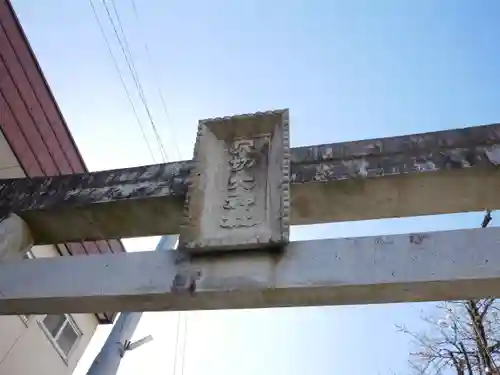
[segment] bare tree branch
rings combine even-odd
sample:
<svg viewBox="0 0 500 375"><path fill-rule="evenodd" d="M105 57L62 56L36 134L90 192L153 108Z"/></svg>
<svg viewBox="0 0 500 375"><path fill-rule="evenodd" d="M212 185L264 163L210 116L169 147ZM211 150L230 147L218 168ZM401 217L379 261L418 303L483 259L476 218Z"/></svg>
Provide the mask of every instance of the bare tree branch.
<svg viewBox="0 0 500 375"><path fill-rule="evenodd" d="M417 374L424 375L438 375L451 372L460 375L490 375L500 375L497 364L500 359L500 307L495 299L475 300L456 302L444 302L437 305L435 312L421 318L427 325L428 329L422 332L415 332L403 325L396 326L399 331L410 336L415 348L410 354L410 370Z"/></svg>

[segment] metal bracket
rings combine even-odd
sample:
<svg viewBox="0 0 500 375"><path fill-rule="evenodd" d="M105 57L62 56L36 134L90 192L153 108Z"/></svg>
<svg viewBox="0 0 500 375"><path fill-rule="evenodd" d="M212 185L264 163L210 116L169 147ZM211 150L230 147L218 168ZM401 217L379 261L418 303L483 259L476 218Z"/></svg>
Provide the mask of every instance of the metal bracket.
<svg viewBox="0 0 500 375"><path fill-rule="evenodd" d="M121 355L121 357L123 357L126 351L131 351L138 348L139 347L152 341L153 341L153 339L152 335L148 335L138 340L133 342L129 341L125 341Z"/></svg>

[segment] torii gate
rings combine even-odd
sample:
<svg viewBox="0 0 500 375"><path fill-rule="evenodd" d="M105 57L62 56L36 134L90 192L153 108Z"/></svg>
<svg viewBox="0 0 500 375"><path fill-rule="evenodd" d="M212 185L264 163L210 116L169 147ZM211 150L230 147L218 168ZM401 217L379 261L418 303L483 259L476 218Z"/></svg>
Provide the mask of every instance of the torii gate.
<svg viewBox="0 0 500 375"><path fill-rule="evenodd" d="M500 295L500 229L479 229L373 237L321 240L288 243L289 225L318 223L500 209L500 175L496 166L500 161L500 124L406 136L295 148L290 149L288 110L266 112L200 121L193 160L78 175L4 181L0 191L0 258L7 260L0 263L0 314L78 313L104 311L152 311L253 308L319 305L358 304L476 298ZM31 245L169 234L180 235L179 250L16 261Z"/></svg>

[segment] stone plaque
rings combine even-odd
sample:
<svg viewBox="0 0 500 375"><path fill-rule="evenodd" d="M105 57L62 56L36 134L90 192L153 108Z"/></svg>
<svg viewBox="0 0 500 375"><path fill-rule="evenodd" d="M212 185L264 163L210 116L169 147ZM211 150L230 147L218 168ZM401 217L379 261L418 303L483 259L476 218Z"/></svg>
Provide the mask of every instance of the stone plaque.
<svg viewBox="0 0 500 375"><path fill-rule="evenodd" d="M195 168L191 172L179 242L179 250L198 252L222 250L236 250L282 246L289 241L289 193L290 156L288 110L274 111L205 120L200 120L194 154Z"/></svg>

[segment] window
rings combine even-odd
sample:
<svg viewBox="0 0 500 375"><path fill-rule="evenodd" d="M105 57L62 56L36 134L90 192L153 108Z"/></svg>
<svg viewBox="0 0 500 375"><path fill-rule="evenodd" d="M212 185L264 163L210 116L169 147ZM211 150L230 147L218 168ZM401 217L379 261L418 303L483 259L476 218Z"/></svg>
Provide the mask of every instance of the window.
<svg viewBox="0 0 500 375"><path fill-rule="evenodd" d="M80 338L82 334L70 316L66 315L46 315L41 323L42 328L63 358L67 359Z"/></svg>

